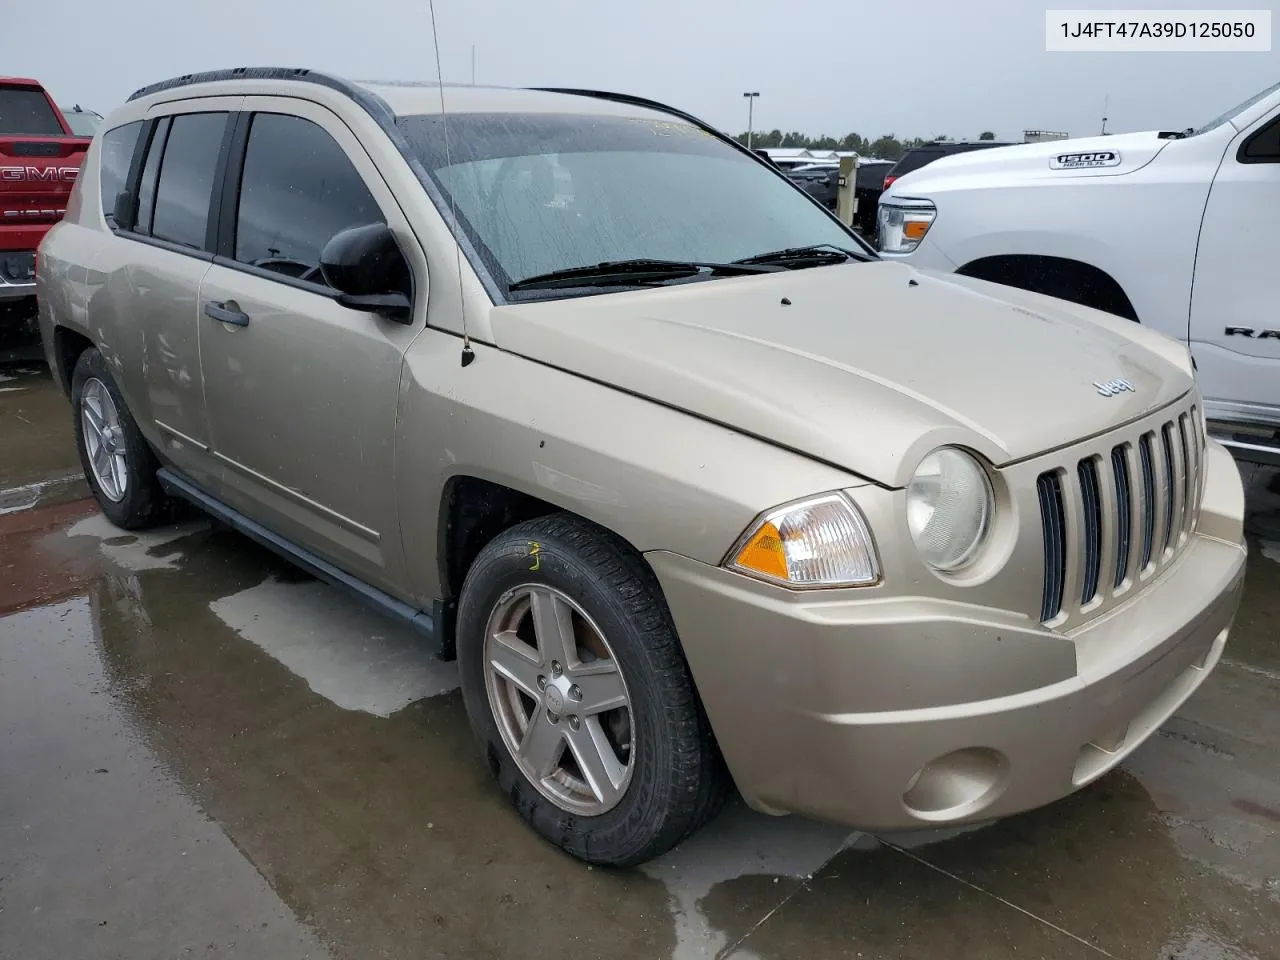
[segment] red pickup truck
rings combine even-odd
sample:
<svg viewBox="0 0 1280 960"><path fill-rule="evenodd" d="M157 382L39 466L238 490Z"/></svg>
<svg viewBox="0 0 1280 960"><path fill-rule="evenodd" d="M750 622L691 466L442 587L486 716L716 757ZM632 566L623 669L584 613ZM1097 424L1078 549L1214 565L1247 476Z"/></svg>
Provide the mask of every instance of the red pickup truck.
<svg viewBox="0 0 1280 960"><path fill-rule="evenodd" d="M34 278L36 249L46 232L62 217L92 138L75 135L62 112L38 80L0 77L0 324L26 321L35 316L35 289Z"/></svg>

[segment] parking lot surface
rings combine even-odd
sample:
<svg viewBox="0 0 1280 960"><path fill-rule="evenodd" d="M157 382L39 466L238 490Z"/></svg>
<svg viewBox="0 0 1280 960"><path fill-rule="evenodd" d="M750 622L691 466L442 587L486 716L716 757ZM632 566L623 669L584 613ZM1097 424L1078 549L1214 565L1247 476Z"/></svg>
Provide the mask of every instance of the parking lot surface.
<svg viewBox="0 0 1280 960"><path fill-rule="evenodd" d="M681 849L636 871L591 870L533 836L495 789L468 732L453 665L434 660L406 631L199 516L136 537L111 527L88 501L57 502L0 514L0 958L424 958L437 957L782 958L1088 957L1265 960L1280 956L1280 609L1280 472L1244 467L1249 488L1251 551L1245 601L1222 664L1192 700L1121 768L1061 803L1002 822L959 830L877 837L809 821L756 815L735 804ZM24 402L34 448L65 458L69 412L48 381L20 381L35 390ZM35 482L15 472L2 487Z"/></svg>
<svg viewBox="0 0 1280 960"><path fill-rule="evenodd" d="M73 439L69 406L44 365L33 361L5 363L6 347L11 354L26 358L32 351L30 347L23 349L0 331L0 496L0 515L38 505L57 503L89 496Z"/></svg>

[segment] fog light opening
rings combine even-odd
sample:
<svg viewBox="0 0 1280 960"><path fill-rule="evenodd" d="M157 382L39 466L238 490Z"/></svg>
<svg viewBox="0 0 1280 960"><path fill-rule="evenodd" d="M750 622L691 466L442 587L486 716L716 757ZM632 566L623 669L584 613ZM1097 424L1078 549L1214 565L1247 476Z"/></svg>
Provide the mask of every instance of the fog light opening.
<svg viewBox="0 0 1280 960"><path fill-rule="evenodd" d="M955 751L936 758L917 771L907 783L903 796L903 804L911 814L924 821L949 821L975 814L992 804L1004 791L1007 781L1009 765L1004 753L986 747L972 747Z"/></svg>

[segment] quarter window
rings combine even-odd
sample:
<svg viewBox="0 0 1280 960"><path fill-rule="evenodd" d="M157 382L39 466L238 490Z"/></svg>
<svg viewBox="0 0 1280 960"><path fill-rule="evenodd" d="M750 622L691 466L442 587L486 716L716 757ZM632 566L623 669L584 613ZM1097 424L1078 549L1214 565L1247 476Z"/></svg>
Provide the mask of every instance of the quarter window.
<svg viewBox="0 0 1280 960"><path fill-rule="evenodd" d="M237 261L299 279L324 283L319 270L320 252L335 234L350 227L385 221L379 207L343 149L323 128L308 120L290 115L259 113L253 117L247 142L237 213L234 257Z"/></svg>
<svg viewBox="0 0 1280 960"><path fill-rule="evenodd" d="M109 130L103 135L100 146L100 190L102 211L108 222L114 226L115 207L119 194L124 191L144 121L135 121Z"/></svg>
<svg viewBox="0 0 1280 960"><path fill-rule="evenodd" d="M151 233L154 237L196 249L205 249L211 199L218 159L226 127L227 113L195 113L174 116L160 168Z"/></svg>
<svg viewBox="0 0 1280 960"><path fill-rule="evenodd" d="M1242 163L1280 163L1280 118L1276 118L1246 141L1238 154L1238 161Z"/></svg>

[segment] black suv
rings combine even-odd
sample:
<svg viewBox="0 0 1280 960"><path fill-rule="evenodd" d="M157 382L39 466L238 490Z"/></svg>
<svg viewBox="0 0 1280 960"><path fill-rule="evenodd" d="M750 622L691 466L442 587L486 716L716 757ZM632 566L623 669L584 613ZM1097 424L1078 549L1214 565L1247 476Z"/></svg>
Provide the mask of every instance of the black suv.
<svg viewBox="0 0 1280 960"><path fill-rule="evenodd" d="M897 178L949 155L987 148L1015 145L1011 142L982 140L961 142L937 141L909 149L900 160L889 169L883 180L882 190L886 190Z"/></svg>

